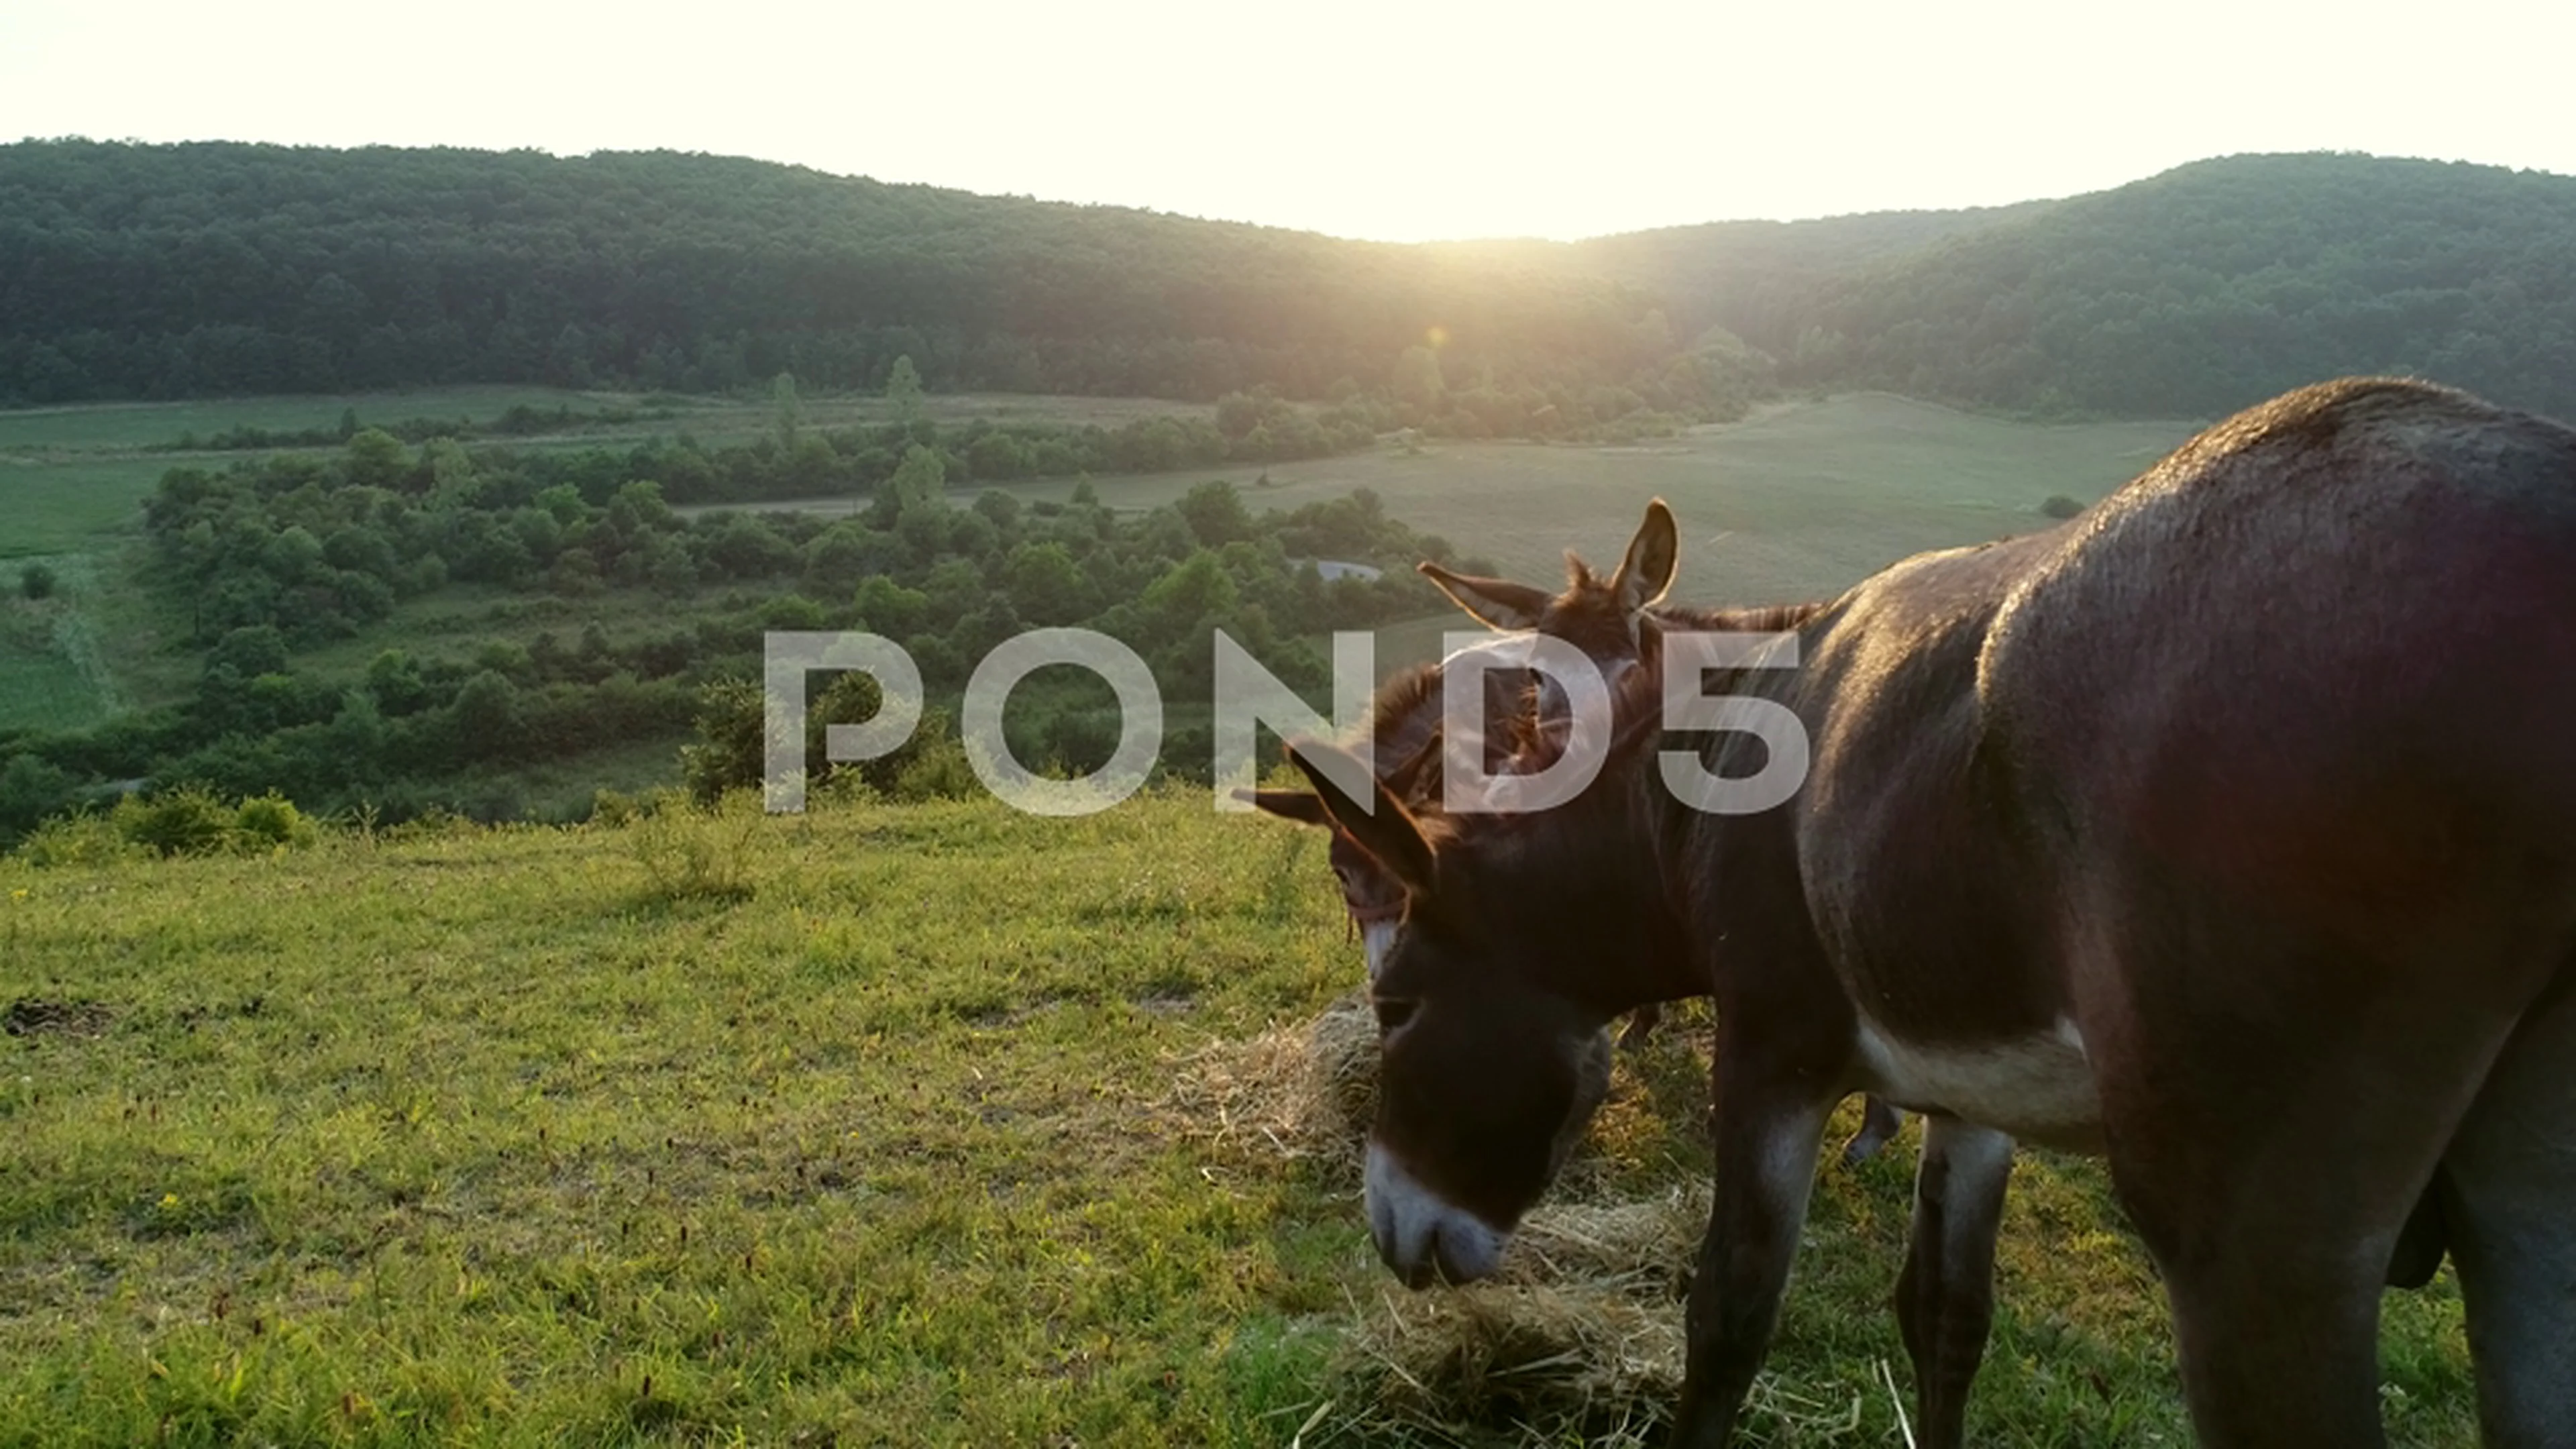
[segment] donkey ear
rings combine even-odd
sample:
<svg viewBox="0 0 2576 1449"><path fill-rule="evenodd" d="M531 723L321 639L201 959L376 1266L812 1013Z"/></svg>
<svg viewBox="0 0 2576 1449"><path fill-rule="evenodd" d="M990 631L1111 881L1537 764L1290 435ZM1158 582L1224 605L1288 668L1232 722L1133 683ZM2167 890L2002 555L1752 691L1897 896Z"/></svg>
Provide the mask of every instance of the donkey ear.
<svg viewBox="0 0 2576 1449"><path fill-rule="evenodd" d="M1415 819L1358 758L1330 744L1300 740L1289 745L1289 756L1315 787L1315 799L1334 824L1414 894L1428 893L1434 878L1434 850ZM1343 786L1343 779L1366 780L1367 798L1356 796Z"/></svg>
<svg viewBox="0 0 2576 1449"><path fill-rule="evenodd" d="M1422 561L1416 567L1468 614L1498 631L1532 630L1553 597L1539 589L1499 579L1456 574L1431 561Z"/></svg>
<svg viewBox="0 0 2576 1449"><path fill-rule="evenodd" d="M1668 506L1659 498L1652 500L1610 585L1623 613L1631 617L1660 601L1669 590L1678 566L1677 524Z"/></svg>
<svg viewBox="0 0 2576 1449"><path fill-rule="evenodd" d="M1236 797L1247 801L1262 811L1305 824L1329 826L1332 822L1318 796L1302 791L1261 789L1235 791Z"/></svg>

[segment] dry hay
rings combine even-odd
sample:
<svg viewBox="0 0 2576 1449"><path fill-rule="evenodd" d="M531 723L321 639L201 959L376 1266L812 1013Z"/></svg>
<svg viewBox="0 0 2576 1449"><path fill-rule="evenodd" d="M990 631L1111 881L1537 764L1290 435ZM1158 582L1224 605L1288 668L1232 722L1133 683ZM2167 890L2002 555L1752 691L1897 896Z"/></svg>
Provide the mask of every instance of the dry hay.
<svg viewBox="0 0 2576 1449"><path fill-rule="evenodd" d="M1347 1426L1368 1439L1489 1440L1496 1437L1619 1443L1648 1442L1666 1421L1680 1386L1683 1354L1681 1292L1706 1210L1707 1192L1674 1189L1658 1200L1544 1205L1533 1212L1513 1238L1496 1278L1472 1287L1416 1293L1382 1285L1373 1304L1353 1305L1346 1376L1356 1412Z"/></svg>
<svg viewBox="0 0 2576 1449"><path fill-rule="evenodd" d="M1175 1125L1225 1150L1313 1163L1335 1179L1358 1182L1365 1138L1375 1107L1379 1033L1367 999L1357 994L1336 1001L1310 1024L1268 1031L1247 1041L1215 1043L1179 1061L1165 1110L1179 1118Z"/></svg>
<svg viewBox="0 0 2576 1449"><path fill-rule="evenodd" d="M1607 1192L1603 1173L1575 1172L1521 1225L1492 1281L1413 1294L1382 1275L1356 1283L1346 1312L1325 1325L1344 1341L1339 1364L1297 1442L1309 1446L1340 1442L1431 1444L1554 1443L1634 1444L1658 1441L1679 1393L1683 1360L1683 1297L1709 1207L1707 1184L1668 1187L1644 1199ZM1170 1108L1181 1126L1223 1150L1320 1167L1340 1186L1356 1186L1374 1098L1378 1032L1366 1001L1356 996L1336 1002L1312 1023L1270 1031L1249 1041L1216 1043L1179 1062ZM1858 1428L1853 1406L1792 1402L1765 1377L1747 1408L1797 1429L1801 1442L1826 1442Z"/></svg>

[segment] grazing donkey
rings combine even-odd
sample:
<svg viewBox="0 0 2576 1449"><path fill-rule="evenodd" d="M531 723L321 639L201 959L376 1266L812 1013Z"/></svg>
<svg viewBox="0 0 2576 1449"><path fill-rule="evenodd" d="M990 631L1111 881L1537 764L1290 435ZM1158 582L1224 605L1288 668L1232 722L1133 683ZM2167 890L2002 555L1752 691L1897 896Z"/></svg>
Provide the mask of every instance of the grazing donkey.
<svg viewBox="0 0 2576 1449"><path fill-rule="evenodd" d="M1374 992L1384 1042L1367 1203L1380 1253L1408 1283L1484 1276L1597 1101L1585 1064L1603 1025L1637 1004L1708 990L1718 999L1715 1202L1690 1301L1680 1443L1725 1444L1772 1333L1831 1104L1860 1089L1928 1114L1924 1172L1953 1200L1999 1196L2014 1137L2100 1154L2167 1287L2189 1411L2207 1445L2380 1445L2376 1329L2380 1283L2445 1244L2459 1270L2486 1442L2540 1446L2576 1436L2576 579L2576 431L2417 382L2351 378L2293 393L2216 425L2086 514L2044 534L1906 560L1787 625L1781 654L1736 662L1723 691L1756 717L1794 719L1807 739L1804 783L1773 809L1718 814L1705 781L1766 782L1785 759L1755 733L1663 730L1661 670L1631 671L1614 692L1615 737L1593 786L1571 803L1528 815L1416 814L1390 793L1344 794L1319 743L1294 748L1327 813L1404 902ZM1937 1222L1907 1277L1930 1296L1990 1268L1992 1222ZM1972 1365L1983 1324L1907 1324L1917 1366Z"/></svg>
<svg viewBox="0 0 2576 1449"><path fill-rule="evenodd" d="M1633 667L1659 668L1660 637L1665 630L1767 632L1784 628L1813 608L1691 610L1664 604L1678 565L1678 528L1667 504L1652 500L1614 575L1603 581L1569 550L1567 587L1558 594L1498 578L1459 574L1426 560L1416 567L1468 615L1498 631L1534 631L1572 641L1612 683ZM1862 1126L1843 1148L1842 1161L1855 1164L1874 1155L1902 1126L1901 1112L1876 1096L1866 1096ZM1660 1020L1656 1003L1638 1007L1620 1044L1640 1044ZM1562 713L1566 707L1562 695L1543 695L1543 713ZM1420 799L1397 792L1410 806Z"/></svg>

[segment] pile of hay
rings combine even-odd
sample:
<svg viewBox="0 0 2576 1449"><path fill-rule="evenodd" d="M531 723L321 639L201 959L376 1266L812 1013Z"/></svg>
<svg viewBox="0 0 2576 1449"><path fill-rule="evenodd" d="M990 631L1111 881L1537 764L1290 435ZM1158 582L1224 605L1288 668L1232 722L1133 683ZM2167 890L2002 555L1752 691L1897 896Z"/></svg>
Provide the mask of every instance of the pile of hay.
<svg viewBox="0 0 2576 1449"><path fill-rule="evenodd" d="M1676 1189L1657 1200L1542 1205L1522 1224L1495 1279L1466 1288L1412 1294L1387 1282L1372 1303L1354 1307L1346 1371L1353 1428L1365 1438L1491 1439L1495 1435L1545 1442L1630 1443L1656 1440L1679 1392L1683 1367L1682 1292L1707 1210L1707 1192Z"/></svg>
<svg viewBox="0 0 2576 1449"><path fill-rule="evenodd" d="M1358 1182L1366 1134L1374 1114L1378 1061L1378 1034L1373 1012L1363 995L1338 999L1310 1024L1270 1031L1247 1041L1216 1043L1178 1062L1172 1095L1164 1105L1181 1129L1227 1151L1314 1163L1331 1177Z"/></svg>
<svg viewBox="0 0 2576 1449"><path fill-rule="evenodd" d="M1327 1325L1346 1345L1334 1382L1318 1386L1318 1400L1330 1399L1301 1442L1538 1442L1639 1443L1657 1440L1679 1393L1683 1357L1683 1298L1708 1209L1707 1184L1667 1187L1655 1196L1621 1198L1599 1186L1600 1174L1576 1172L1521 1225L1494 1280L1465 1288L1412 1293L1385 1277L1358 1279L1349 1309ZM1339 1000L1311 1023L1210 1046L1179 1063L1171 1107L1186 1128L1224 1151L1309 1164L1356 1188L1375 1097L1378 1031L1363 997ZM1354 1237L1366 1230L1354 1213Z"/></svg>

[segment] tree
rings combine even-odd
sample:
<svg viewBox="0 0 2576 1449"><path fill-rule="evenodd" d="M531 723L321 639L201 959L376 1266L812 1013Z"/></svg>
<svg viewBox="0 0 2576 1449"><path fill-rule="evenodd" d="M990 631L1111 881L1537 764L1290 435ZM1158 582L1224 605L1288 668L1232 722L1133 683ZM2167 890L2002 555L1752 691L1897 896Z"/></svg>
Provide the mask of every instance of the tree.
<svg viewBox="0 0 2576 1449"><path fill-rule="evenodd" d="M1405 349L1398 359L1393 377L1393 390L1399 403L1410 410L1416 421L1429 417L1437 410L1446 390L1438 357L1431 348L1418 344Z"/></svg>
<svg viewBox="0 0 2576 1449"><path fill-rule="evenodd" d="M1228 482L1214 481L1193 487L1175 506L1201 545L1210 548L1219 548L1228 543L1251 538L1253 529L1252 521L1235 488Z"/></svg>
<svg viewBox="0 0 2576 1449"><path fill-rule="evenodd" d="M876 505L871 509L870 522L874 527L889 528L908 515L928 516L944 506L945 465L938 451L916 444L910 446L893 474L880 489Z"/></svg>
<svg viewBox="0 0 2576 1449"><path fill-rule="evenodd" d="M885 389L885 397L892 404L897 421L908 426L921 418L923 409L923 385L915 364L909 354L897 356L891 367Z"/></svg>
<svg viewBox="0 0 2576 1449"><path fill-rule="evenodd" d="M1003 568L1003 585L1019 614L1035 625L1054 626L1076 623L1088 612L1089 590L1085 576L1063 544L1050 541L1022 544L1012 552Z"/></svg>
<svg viewBox="0 0 2576 1449"><path fill-rule="evenodd" d="M801 418L801 411L796 380L791 373L782 371L773 379L772 396L774 424L781 449L792 455L797 448Z"/></svg>
<svg viewBox="0 0 2576 1449"><path fill-rule="evenodd" d="M524 743L525 711L518 687L506 676L487 668L468 679L459 690L452 708L457 735L468 757L505 760L515 757Z"/></svg>
<svg viewBox="0 0 2576 1449"><path fill-rule="evenodd" d="M399 439L380 429L366 428L355 433L346 444L344 466L349 482L356 486L395 488L410 468L408 451Z"/></svg>

